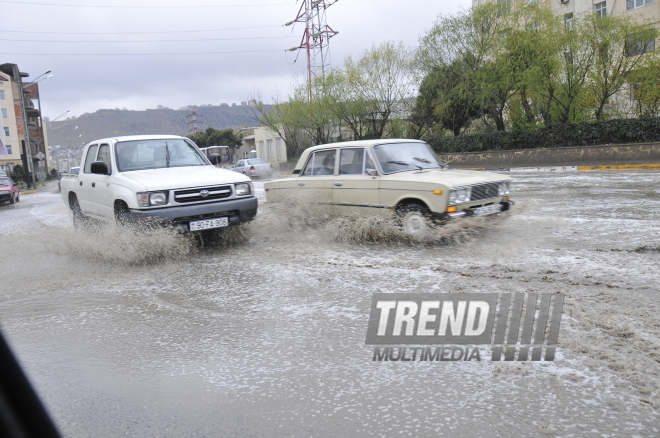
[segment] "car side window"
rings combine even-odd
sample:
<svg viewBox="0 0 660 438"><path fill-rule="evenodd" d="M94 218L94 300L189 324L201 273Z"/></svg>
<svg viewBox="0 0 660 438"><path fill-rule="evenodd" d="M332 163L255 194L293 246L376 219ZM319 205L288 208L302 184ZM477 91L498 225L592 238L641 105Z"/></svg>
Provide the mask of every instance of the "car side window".
<svg viewBox="0 0 660 438"><path fill-rule="evenodd" d="M348 148L346 149L341 149L340 154L339 175L360 175L364 174L365 154L365 148Z"/></svg>
<svg viewBox="0 0 660 438"><path fill-rule="evenodd" d="M98 147L98 145L93 145L89 147L89 148L86 155L84 169L84 173L91 173L91 165L95 160L96 155Z"/></svg>
<svg viewBox="0 0 660 438"><path fill-rule="evenodd" d="M110 173L112 173L111 169L110 154L110 149L109 145L105 144L102 144L99 149L97 161L101 161L105 163L107 165L109 174Z"/></svg>
<svg viewBox="0 0 660 438"><path fill-rule="evenodd" d="M317 151L312 154L307 163L301 175L304 176L313 176L334 175L336 150L329 150Z"/></svg>

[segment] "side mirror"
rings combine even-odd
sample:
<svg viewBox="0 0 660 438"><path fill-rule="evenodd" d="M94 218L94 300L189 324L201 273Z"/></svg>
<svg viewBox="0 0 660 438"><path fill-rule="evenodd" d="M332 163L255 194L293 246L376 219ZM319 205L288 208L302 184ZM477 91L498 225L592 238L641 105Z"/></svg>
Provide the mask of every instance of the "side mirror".
<svg viewBox="0 0 660 438"><path fill-rule="evenodd" d="M96 174L108 175L109 171L107 166L105 162L99 161L95 161L97 162L92 162L91 167L91 173Z"/></svg>
<svg viewBox="0 0 660 438"><path fill-rule="evenodd" d="M367 176L368 175L374 177L378 176L378 174L377 170L373 169L366 169Z"/></svg>

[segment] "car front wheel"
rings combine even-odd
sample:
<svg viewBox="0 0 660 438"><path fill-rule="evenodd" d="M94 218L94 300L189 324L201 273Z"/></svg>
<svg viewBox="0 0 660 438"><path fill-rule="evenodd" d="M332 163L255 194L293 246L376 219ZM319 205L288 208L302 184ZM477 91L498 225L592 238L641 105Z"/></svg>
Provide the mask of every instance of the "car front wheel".
<svg viewBox="0 0 660 438"><path fill-rule="evenodd" d="M16 195L12 194L10 196L9 202L10 204L14 204L15 202L15 196Z"/></svg>
<svg viewBox="0 0 660 438"><path fill-rule="evenodd" d="M400 226L403 233L416 239L422 239L429 235L429 234L433 228L433 224L429 210L424 206L417 204L411 204L400 208L398 212Z"/></svg>

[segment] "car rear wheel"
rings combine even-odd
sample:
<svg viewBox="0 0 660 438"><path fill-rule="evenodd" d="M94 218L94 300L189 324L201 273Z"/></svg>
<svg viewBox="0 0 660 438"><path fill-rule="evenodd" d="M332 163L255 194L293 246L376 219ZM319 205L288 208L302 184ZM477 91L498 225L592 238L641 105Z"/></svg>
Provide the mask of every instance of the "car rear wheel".
<svg viewBox="0 0 660 438"><path fill-rule="evenodd" d="M403 233L416 239L422 239L429 235L434 227L429 210L424 206L417 204L412 204L401 207L398 211L399 223Z"/></svg>
<svg viewBox="0 0 660 438"><path fill-rule="evenodd" d="M74 229L81 229L85 225L86 221L86 217L82 212L76 197L75 196L70 199L70 204L73 215L73 223Z"/></svg>

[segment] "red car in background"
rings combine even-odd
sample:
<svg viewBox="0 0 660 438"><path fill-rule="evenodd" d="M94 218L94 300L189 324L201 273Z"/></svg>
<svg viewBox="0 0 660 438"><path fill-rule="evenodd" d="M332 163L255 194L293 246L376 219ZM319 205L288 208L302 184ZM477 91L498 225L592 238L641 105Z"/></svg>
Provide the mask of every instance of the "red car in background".
<svg viewBox="0 0 660 438"><path fill-rule="evenodd" d="M10 205L20 201L19 196L19 192L16 185L11 178L7 177L0 177L0 202L4 202L9 201Z"/></svg>

